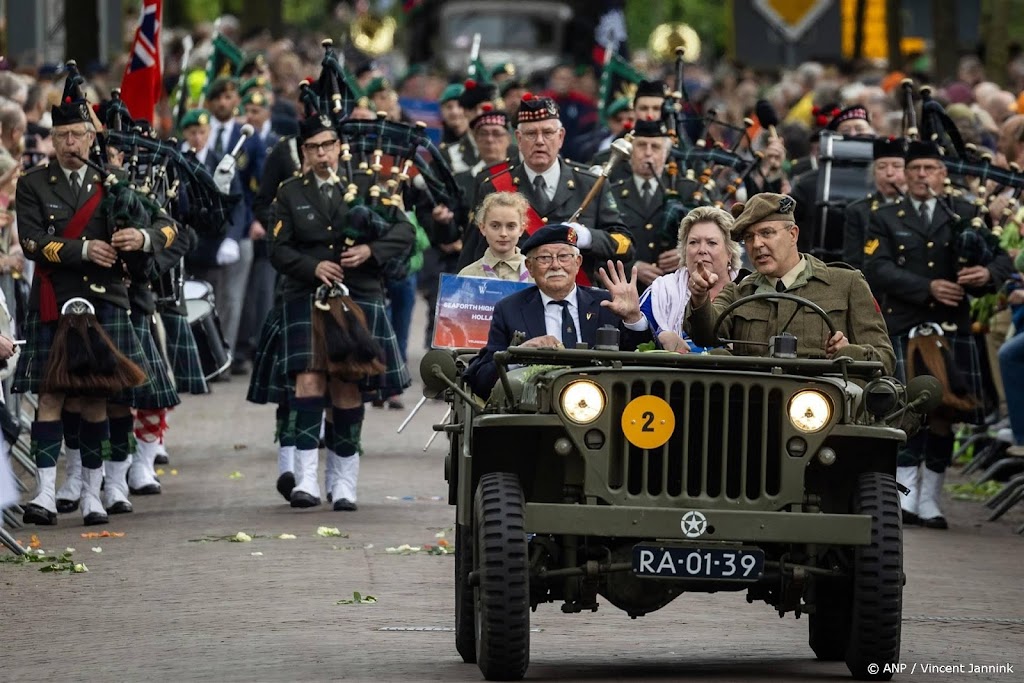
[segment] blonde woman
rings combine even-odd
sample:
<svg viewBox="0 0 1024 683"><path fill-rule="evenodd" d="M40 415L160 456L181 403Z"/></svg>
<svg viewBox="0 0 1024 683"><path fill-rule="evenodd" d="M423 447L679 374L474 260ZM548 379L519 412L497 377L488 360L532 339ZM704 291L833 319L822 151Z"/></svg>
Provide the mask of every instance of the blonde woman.
<svg viewBox="0 0 1024 683"><path fill-rule="evenodd" d="M689 273L699 262L703 262L705 269L718 275L718 281L710 293L712 299L730 282L736 279L740 272L741 246L729 236L734 219L727 211L713 207L698 207L689 212L680 223L677 247L685 267L655 279L640 299L641 311L647 319L658 345L665 350L681 353L704 350L697 346L683 333L682 324L687 304L690 298Z"/></svg>
<svg viewBox="0 0 1024 683"><path fill-rule="evenodd" d="M527 212L530 207L525 197L518 192L496 192L486 196L476 214L477 226L488 245L482 258L466 266L459 272L460 276L482 277L532 283L533 281L526 267L525 258L518 246L519 240L525 229Z"/></svg>

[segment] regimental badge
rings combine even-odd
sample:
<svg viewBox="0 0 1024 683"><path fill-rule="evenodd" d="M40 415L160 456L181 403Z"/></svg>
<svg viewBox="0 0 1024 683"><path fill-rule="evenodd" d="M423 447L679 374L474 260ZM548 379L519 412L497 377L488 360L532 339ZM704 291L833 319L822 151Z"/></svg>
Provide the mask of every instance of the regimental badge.
<svg viewBox="0 0 1024 683"><path fill-rule="evenodd" d="M79 107L81 117L86 121L90 120L89 112L88 108L86 104L82 103Z"/></svg>
<svg viewBox="0 0 1024 683"><path fill-rule="evenodd" d="M575 183L573 179L568 179L567 184L568 189L573 190L575 189Z"/></svg>
<svg viewBox="0 0 1024 683"><path fill-rule="evenodd" d="M164 248L169 248L174 241L176 237L176 232L174 228L170 226L166 226L160 229L161 234L163 234L165 238L165 243Z"/></svg>
<svg viewBox="0 0 1024 683"><path fill-rule="evenodd" d="M31 253L35 253L38 248L38 244L35 240L29 239L24 239L23 242L23 247L26 252Z"/></svg>
<svg viewBox="0 0 1024 683"><path fill-rule="evenodd" d="M326 128L331 128L331 122L328 116L322 115L320 118L320 124Z"/></svg>
<svg viewBox="0 0 1024 683"><path fill-rule="evenodd" d="M572 245L576 245L578 237L576 232L574 228L570 227L569 226L566 238L567 242Z"/></svg>
<svg viewBox="0 0 1024 683"><path fill-rule="evenodd" d="M60 258L59 254L64 245L62 242L54 241L44 246L42 251L45 258L49 261L55 263L60 263Z"/></svg>
<svg viewBox="0 0 1024 683"><path fill-rule="evenodd" d="M779 212L784 214L786 213L790 213L794 210L795 206L795 201L791 197L787 196L783 196L779 201Z"/></svg>
<svg viewBox="0 0 1024 683"><path fill-rule="evenodd" d="M198 116L198 123L201 125L207 125L209 122L209 115L204 112Z"/></svg>
<svg viewBox="0 0 1024 683"><path fill-rule="evenodd" d="M283 225L283 221L279 220L275 225L272 232L274 238L277 238L281 230Z"/></svg>
<svg viewBox="0 0 1024 683"><path fill-rule="evenodd" d="M879 238L868 240L865 244L864 249L864 253L869 256L874 254L880 244Z"/></svg>
<svg viewBox="0 0 1024 683"><path fill-rule="evenodd" d="M557 118L559 113L557 107L553 99L547 99L545 106L546 111L548 115L552 117Z"/></svg>

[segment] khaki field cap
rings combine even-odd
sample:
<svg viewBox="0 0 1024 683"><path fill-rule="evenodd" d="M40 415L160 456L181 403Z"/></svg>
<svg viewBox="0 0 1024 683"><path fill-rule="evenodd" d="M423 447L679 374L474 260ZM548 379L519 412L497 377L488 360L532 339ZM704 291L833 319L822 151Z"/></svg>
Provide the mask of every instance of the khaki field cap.
<svg viewBox="0 0 1024 683"><path fill-rule="evenodd" d="M738 203L732 207L732 213L736 218L731 231L733 237L738 240L742 239L744 231L751 226L764 221L784 221L795 223L794 216L796 202L791 196L772 193L759 193L750 198L746 203Z"/></svg>

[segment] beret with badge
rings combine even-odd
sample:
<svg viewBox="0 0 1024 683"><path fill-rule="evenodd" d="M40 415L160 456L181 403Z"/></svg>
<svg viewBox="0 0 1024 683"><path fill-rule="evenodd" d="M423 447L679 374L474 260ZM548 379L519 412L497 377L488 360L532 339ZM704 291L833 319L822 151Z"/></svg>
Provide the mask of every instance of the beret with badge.
<svg viewBox="0 0 1024 683"><path fill-rule="evenodd" d="M918 159L943 159L942 150L936 142L929 140L911 140L908 144L905 159L908 164L912 161Z"/></svg>
<svg viewBox="0 0 1024 683"><path fill-rule="evenodd" d="M536 231L521 245L521 252L528 255L533 250L541 246L549 244L564 244L572 246L577 246L578 236L574 227L567 224L555 224L542 227Z"/></svg>
<svg viewBox="0 0 1024 683"><path fill-rule="evenodd" d="M186 112L182 118L180 126L182 130L192 126L201 125L208 125L210 121L210 116L208 110L199 108L201 109L192 109Z"/></svg>
<svg viewBox="0 0 1024 683"><path fill-rule="evenodd" d="M873 142L872 157L876 160L884 158L905 158L907 147L907 139L900 137L877 137Z"/></svg>
<svg viewBox="0 0 1024 683"><path fill-rule="evenodd" d="M794 215L796 202L791 196L773 193L760 193L754 195L744 203L737 203L732 207L731 212L736 219L731 230L734 239L741 240L745 231L750 227L758 223L768 221L784 221L795 224Z"/></svg>
<svg viewBox="0 0 1024 683"><path fill-rule="evenodd" d="M559 110L557 105L553 99L545 97L538 97L527 91L522 97L518 111L516 121L517 125L521 123L526 123L558 119L559 117Z"/></svg>
<svg viewBox="0 0 1024 683"><path fill-rule="evenodd" d="M452 83L445 87L439 99L440 104L455 100L459 100L465 88L463 84L459 83Z"/></svg>
<svg viewBox="0 0 1024 683"><path fill-rule="evenodd" d="M84 80L78 72L77 65L73 60L69 60L66 64L67 75L65 81L63 94L59 104L51 107L52 126L55 127L93 122L89 106L85 98L83 88Z"/></svg>
<svg viewBox="0 0 1024 683"><path fill-rule="evenodd" d="M668 135L667 129L664 123L661 119L646 119L639 119L634 122L633 127L633 137L644 137L651 138L664 137Z"/></svg>
<svg viewBox="0 0 1024 683"><path fill-rule="evenodd" d="M471 130L475 130L482 126L488 125L499 126L507 129L508 125L508 116L505 111L496 109L491 103L484 103L480 114L470 121L469 126Z"/></svg>

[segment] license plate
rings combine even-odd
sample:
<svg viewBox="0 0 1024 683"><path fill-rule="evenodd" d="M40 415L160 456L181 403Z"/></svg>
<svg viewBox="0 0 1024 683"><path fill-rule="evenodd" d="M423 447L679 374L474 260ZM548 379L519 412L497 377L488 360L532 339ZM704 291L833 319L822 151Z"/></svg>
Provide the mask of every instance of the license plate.
<svg viewBox="0 0 1024 683"><path fill-rule="evenodd" d="M633 570L636 575L646 577L700 579L721 579L733 581L755 581L762 575L764 567L764 552L758 549L735 549L676 547L667 547L641 544L633 547Z"/></svg>

